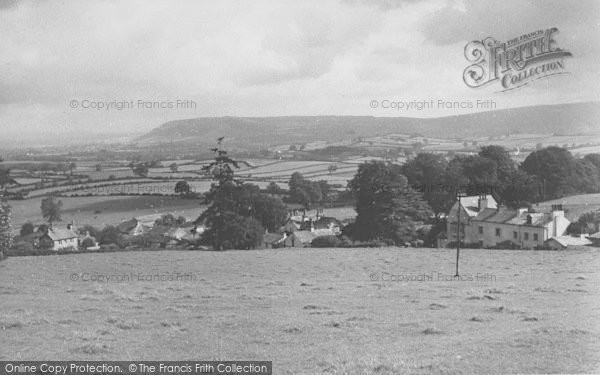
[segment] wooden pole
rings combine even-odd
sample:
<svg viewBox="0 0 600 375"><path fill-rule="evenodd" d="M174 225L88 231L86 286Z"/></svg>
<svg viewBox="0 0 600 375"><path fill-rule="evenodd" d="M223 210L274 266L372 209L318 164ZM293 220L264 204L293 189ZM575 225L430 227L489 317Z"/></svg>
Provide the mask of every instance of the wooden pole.
<svg viewBox="0 0 600 375"><path fill-rule="evenodd" d="M461 241L460 234L460 220L461 214L460 216L461 208L461 196L459 192L458 197L458 211L457 218L458 216L457 225L457 242L456 263L456 268L455 277L459 277L459 263L460 243L460 239Z"/></svg>

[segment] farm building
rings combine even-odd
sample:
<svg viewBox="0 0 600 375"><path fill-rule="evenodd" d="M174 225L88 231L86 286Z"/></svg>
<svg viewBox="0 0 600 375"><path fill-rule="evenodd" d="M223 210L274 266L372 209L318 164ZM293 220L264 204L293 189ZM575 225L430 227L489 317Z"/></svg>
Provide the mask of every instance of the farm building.
<svg viewBox="0 0 600 375"><path fill-rule="evenodd" d="M40 237L40 246L43 248L48 248L57 251L70 248L77 249L78 247L78 235L72 230L70 228L66 229L57 229L51 228L45 234Z"/></svg>
<svg viewBox="0 0 600 375"><path fill-rule="evenodd" d="M292 233L285 237L285 238L282 242L283 247L310 247L313 240L318 237L325 236L330 236L338 234L334 230L330 229L316 229L312 228L312 230L299 230Z"/></svg>
<svg viewBox="0 0 600 375"><path fill-rule="evenodd" d="M308 231L304 231L298 230L287 236L283 242L283 247L310 247L312 240L318 236L314 232Z"/></svg>
<svg viewBox="0 0 600 375"><path fill-rule="evenodd" d="M125 221L117 225L118 230L123 234L131 235L136 236L140 235L148 231L150 228L143 226L141 222L140 222L135 218L130 219L132 220Z"/></svg>
<svg viewBox="0 0 600 375"><path fill-rule="evenodd" d="M288 235L284 232L283 234L277 233L266 233L263 238L264 247L267 248L273 248L282 247L284 242Z"/></svg>
<svg viewBox="0 0 600 375"><path fill-rule="evenodd" d="M592 243L593 246L600 246L600 232L595 232L597 233L592 234L587 237Z"/></svg>
<svg viewBox="0 0 600 375"><path fill-rule="evenodd" d="M566 249L570 247L585 246L591 245L593 242L586 238L583 235L579 237L566 236L562 236L552 237L545 241L544 244L548 248L556 250Z"/></svg>

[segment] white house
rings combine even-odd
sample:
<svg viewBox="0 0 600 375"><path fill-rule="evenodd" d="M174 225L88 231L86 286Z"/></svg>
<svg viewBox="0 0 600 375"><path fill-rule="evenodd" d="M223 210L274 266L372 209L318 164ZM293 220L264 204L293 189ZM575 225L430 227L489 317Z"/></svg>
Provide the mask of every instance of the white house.
<svg viewBox="0 0 600 375"><path fill-rule="evenodd" d="M457 237L457 230L458 214L460 209L460 231L461 241L466 242L470 242L465 240L465 230L470 220L478 215L481 211L489 208L496 209L498 206L496 201L493 196L488 194L489 195L483 195L462 197L460 200L460 208L458 200L451 208L447 216L447 237L448 241L456 241Z"/></svg>
<svg viewBox="0 0 600 375"><path fill-rule="evenodd" d="M74 249L78 249L78 236L73 230L69 229L58 229L50 228L47 233L43 235L40 239L40 244L44 247L57 251L70 248Z"/></svg>
<svg viewBox="0 0 600 375"><path fill-rule="evenodd" d="M533 248L542 244L550 238L563 236L570 222L565 216L561 205L552 205L552 212L529 212L527 208L514 209L498 206L489 195L479 197L468 197L462 198L460 209L457 201L448 216L447 233L450 241L456 241L458 209L461 210L460 231L461 242L467 244L477 244L481 247L493 247L500 243L510 242L521 248Z"/></svg>

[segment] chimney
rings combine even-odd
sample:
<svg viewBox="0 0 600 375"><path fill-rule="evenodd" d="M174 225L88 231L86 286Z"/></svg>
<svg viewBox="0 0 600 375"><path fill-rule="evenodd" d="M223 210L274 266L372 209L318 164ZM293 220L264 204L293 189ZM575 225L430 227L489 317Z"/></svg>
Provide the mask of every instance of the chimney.
<svg viewBox="0 0 600 375"><path fill-rule="evenodd" d="M479 211L486 209L488 206L488 200L486 195L480 195L478 201L478 207Z"/></svg>
<svg viewBox="0 0 600 375"><path fill-rule="evenodd" d="M532 225L532 217L531 215L527 215L526 220L526 224L528 225Z"/></svg>
<svg viewBox="0 0 600 375"><path fill-rule="evenodd" d="M552 205L552 218L554 219L557 217L563 217L564 215L562 204L554 204L556 205Z"/></svg>

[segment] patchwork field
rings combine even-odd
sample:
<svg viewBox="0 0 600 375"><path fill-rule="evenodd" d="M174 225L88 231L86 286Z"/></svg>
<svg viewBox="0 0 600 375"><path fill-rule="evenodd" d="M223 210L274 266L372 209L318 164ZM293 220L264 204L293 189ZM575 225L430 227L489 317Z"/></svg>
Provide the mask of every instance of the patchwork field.
<svg viewBox="0 0 600 375"><path fill-rule="evenodd" d="M249 359L272 360L275 374L356 373L396 374L401 373L596 373L600 371L600 260L598 250L559 252L466 250L461 253L462 280L452 280L455 253L451 250L387 249L289 249L254 251L210 252L160 251L10 258L0 263L0 360L48 359L65 360ZM146 276L185 274L177 281L140 281L129 275ZM98 275L109 275L109 282L88 281Z"/></svg>

